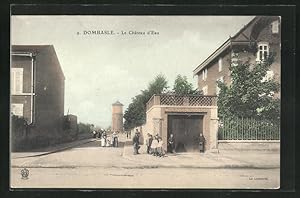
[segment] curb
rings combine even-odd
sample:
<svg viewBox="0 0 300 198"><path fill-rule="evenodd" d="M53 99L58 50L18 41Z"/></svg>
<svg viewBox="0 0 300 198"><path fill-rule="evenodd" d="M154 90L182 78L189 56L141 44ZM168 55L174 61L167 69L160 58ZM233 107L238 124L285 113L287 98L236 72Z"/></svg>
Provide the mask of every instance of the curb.
<svg viewBox="0 0 300 198"><path fill-rule="evenodd" d="M166 168L181 168L200 169L277 169L280 167L274 166L254 166L236 165L227 165L221 166L223 165L217 166L216 165L212 166L206 165L202 166L178 165L179 166L163 165L139 165L135 166L114 166L113 168L133 169L147 169ZM38 165L32 166L14 165L10 168L72 168L91 167L95 168L102 167L106 167L104 166L44 166Z"/></svg>
<svg viewBox="0 0 300 198"><path fill-rule="evenodd" d="M126 147L130 145L130 141L126 141L124 145L124 148L122 156L123 157L128 160L135 162L139 165L138 166L132 167L121 167L130 169L139 168L145 169L152 168L194 168L213 169L275 169L280 168L280 165L263 165L247 164L243 163L237 164L208 164L208 163L200 165L186 165L182 164L180 165L160 164L154 163L156 164L146 164L137 159L133 159L132 157L127 155L125 151Z"/></svg>
<svg viewBox="0 0 300 198"><path fill-rule="evenodd" d="M76 144L61 148L52 150L53 151L50 151L38 154L24 156L11 158L12 159L18 159L23 158L36 157L40 156L47 155L54 153L56 153L62 151L67 150L76 146L82 145L88 143L96 141L96 138L95 140L91 140L84 142L83 142Z"/></svg>

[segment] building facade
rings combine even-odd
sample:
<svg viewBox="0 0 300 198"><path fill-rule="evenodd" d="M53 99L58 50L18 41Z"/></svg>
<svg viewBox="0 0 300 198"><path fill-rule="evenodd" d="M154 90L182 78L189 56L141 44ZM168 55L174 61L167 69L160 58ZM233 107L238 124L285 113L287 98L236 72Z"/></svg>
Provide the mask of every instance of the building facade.
<svg viewBox="0 0 300 198"><path fill-rule="evenodd" d="M176 152L199 152L199 143L198 139L201 133L205 137L206 141L204 146L206 151L213 152L218 152L217 143L218 120L217 96L189 95L183 96L179 95L161 94L163 95L153 95L146 105L146 124L138 128L142 133L142 137L141 139L145 141L148 133L154 135L158 134L162 139L164 143L163 146L164 150L167 150L167 141L171 134L173 134L175 139L175 148Z"/></svg>
<svg viewBox="0 0 300 198"><path fill-rule="evenodd" d="M116 131L121 132L123 131L123 104L118 101L112 104L112 128L111 126L112 131Z"/></svg>
<svg viewBox="0 0 300 198"><path fill-rule="evenodd" d="M52 45L13 45L11 49L11 113L16 116L23 117L26 122L26 133L18 134L18 138L19 143L26 144L33 147L44 146L61 141L63 136L66 136L63 132L64 110L64 88L65 78L54 48ZM17 134L12 134L13 136Z"/></svg>
<svg viewBox="0 0 300 198"><path fill-rule="evenodd" d="M262 61L269 55L274 55L275 58L267 74L266 78L274 78L280 82L281 54L281 22L280 17L274 16L257 16L246 25L237 33L226 41L214 52L198 66L193 72L193 74L198 76L198 86L199 90L202 90L204 95L218 95L219 91L220 91L217 85L217 81L221 81L228 85L231 83L231 79L229 67L232 63L234 65L237 60L244 61L248 61L252 64Z"/></svg>

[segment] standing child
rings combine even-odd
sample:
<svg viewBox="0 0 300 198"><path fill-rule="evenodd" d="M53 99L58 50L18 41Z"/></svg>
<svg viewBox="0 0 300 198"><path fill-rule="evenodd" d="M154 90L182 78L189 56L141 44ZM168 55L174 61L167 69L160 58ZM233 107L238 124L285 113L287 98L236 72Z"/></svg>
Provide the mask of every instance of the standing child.
<svg viewBox="0 0 300 198"><path fill-rule="evenodd" d="M158 140L156 136L155 136L152 141L151 146L150 145L152 155L157 156L158 153L157 152Z"/></svg>
<svg viewBox="0 0 300 198"><path fill-rule="evenodd" d="M164 157L165 153L163 149L163 141L161 137L158 137L158 139L157 152L159 157Z"/></svg>

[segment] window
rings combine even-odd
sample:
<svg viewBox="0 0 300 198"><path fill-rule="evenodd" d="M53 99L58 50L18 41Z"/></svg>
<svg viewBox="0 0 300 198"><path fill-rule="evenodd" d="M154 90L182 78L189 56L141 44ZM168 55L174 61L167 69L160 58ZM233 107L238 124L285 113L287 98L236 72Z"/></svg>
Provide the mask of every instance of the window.
<svg viewBox="0 0 300 198"><path fill-rule="evenodd" d="M238 59L239 61L238 57L238 53L236 53L233 51L232 50L231 57L231 65L233 66L237 66L238 64Z"/></svg>
<svg viewBox="0 0 300 198"><path fill-rule="evenodd" d="M202 88L203 95L207 95L208 93L208 86L207 85Z"/></svg>
<svg viewBox="0 0 300 198"><path fill-rule="evenodd" d="M272 79L273 79L274 75L274 72L271 70L267 71L267 72L265 76L261 81L264 82L268 81Z"/></svg>
<svg viewBox="0 0 300 198"><path fill-rule="evenodd" d="M216 84L216 95L218 95L220 91L220 87L219 89L217 82L222 82L223 84L224 80L224 77L223 76L219 78L218 77Z"/></svg>
<svg viewBox="0 0 300 198"><path fill-rule="evenodd" d="M272 33L274 34L279 33L279 21L277 20L273 22L272 23Z"/></svg>
<svg viewBox="0 0 300 198"><path fill-rule="evenodd" d="M11 71L11 94L19 94L23 93L23 68L12 68Z"/></svg>
<svg viewBox="0 0 300 198"><path fill-rule="evenodd" d="M259 43L258 46L257 57L256 61L262 61L266 60L266 59L269 54L269 47L268 43Z"/></svg>
<svg viewBox="0 0 300 198"><path fill-rule="evenodd" d="M207 78L207 68L203 70L202 73L202 79L205 81Z"/></svg>
<svg viewBox="0 0 300 198"><path fill-rule="evenodd" d="M11 111L14 115L22 117L23 115L23 104L13 103L11 106Z"/></svg>
<svg viewBox="0 0 300 198"><path fill-rule="evenodd" d="M223 71L222 70L222 58L219 58L218 63L219 68L219 72Z"/></svg>

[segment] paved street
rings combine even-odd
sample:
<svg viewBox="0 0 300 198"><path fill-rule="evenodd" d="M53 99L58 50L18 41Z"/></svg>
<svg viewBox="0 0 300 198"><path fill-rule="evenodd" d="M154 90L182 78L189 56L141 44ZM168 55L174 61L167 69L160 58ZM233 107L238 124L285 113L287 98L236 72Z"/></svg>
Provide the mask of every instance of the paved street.
<svg viewBox="0 0 300 198"><path fill-rule="evenodd" d="M148 166L152 163L143 162L136 160L134 156L128 157L124 157L124 143L121 143L119 148L114 148L110 147L104 148L99 146L101 142L97 141L82 144L66 150L45 155L33 157L18 158L12 159L11 180L12 187L57 188L154 188L249 188L273 188L279 186L279 168L206 168L171 166L172 167L162 166ZM171 156L164 158L158 158L144 154L137 157L145 157L156 162L161 159L162 164L173 159L176 163L175 156ZM25 167L30 171L28 179L21 179L20 170Z"/></svg>

